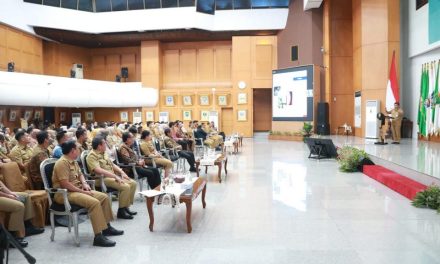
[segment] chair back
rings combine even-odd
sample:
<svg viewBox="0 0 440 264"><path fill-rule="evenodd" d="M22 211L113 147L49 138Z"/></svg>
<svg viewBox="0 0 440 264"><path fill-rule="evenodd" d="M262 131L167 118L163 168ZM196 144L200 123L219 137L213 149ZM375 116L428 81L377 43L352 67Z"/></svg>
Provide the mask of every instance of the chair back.
<svg viewBox="0 0 440 264"><path fill-rule="evenodd" d="M136 138L136 140L134 140L134 143L133 148L132 148L136 155L138 159L140 159L142 155L139 142Z"/></svg>
<svg viewBox="0 0 440 264"><path fill-rule="evenodd" d="M117 165L121 164L120 159L119 152L120 154L119 147L115 146L113 150L111 151L114 151L115 160L116 164Z"/></svg>
<svg viewBox="0 0 440 264"><path fill-rule="evenodd" d="M154 138L152 139L155 147L158 152L162 151L161 150L161 147L160 142L157 138Z"/></svg>
<svg viewBox="0 0 440 264"><path fill-rule="evenodd" d="M45 189L48 195L49 204L49 208L52 205L53 201L53 194L50 193L50 189L52 189L52 177L55 164L58 159L54 158L48 158L43 161L40 165L40 171L44 186Z"/></svg>
<svg viewBox="0 0 440 264"><path fill-rule="evenodd" d="M80 159L83 166L82 167L83 174L88 178L92 177L88 167L87 160L87 156L90 152L90 150L86 150L81 153Z"/></svg>

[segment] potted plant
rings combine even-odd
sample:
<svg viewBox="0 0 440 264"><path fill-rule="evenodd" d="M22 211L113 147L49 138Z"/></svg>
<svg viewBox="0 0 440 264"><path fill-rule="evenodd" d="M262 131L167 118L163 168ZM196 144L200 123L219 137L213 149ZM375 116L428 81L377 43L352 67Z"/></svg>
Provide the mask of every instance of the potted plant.
<svg viewBox="0 0 440 264"><path fill-rule="evenodd" d="M312 134L313 125L309 122L304 122L303 125L303 127L301 131L303 137L303 141L305 142L305 138L307 138L311 136Z"/></svg>
<svg viewBox="0 0 440 264"><path fill-rule="evenodd" d="M338 155L337 159L340 165L339 170L345 172L355 172L361 170L362 170L361 165L363 163L364 159L368 159L368 154L364 151L354 147L349 146L345 146L343 147L338 149L337 151Z"/></svg>
<svg viewBox="0 0 440 264"><path fill-rule="evenodd" d="M440 214L440 190L439 186L433 185L431 185L425 190L417 193L412 202L412 203L415 207L422 208L429 208L437 210Z"/></svg>

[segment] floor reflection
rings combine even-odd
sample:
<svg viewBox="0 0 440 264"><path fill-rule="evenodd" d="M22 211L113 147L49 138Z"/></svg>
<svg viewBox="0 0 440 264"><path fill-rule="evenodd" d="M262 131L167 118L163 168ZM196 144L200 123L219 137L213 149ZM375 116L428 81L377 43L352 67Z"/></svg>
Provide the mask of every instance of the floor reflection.
<svg viewBox="0 0 440 264"><path fill-rule="evenodd" d="M273 196L273 200L278 201L288 206L296 209L300 211L305 212L307 208L306 204L307 184L305 180L307 169L304 165L300 164L291 164L282 162L274 161L272 164L272 174Z"/></svg>

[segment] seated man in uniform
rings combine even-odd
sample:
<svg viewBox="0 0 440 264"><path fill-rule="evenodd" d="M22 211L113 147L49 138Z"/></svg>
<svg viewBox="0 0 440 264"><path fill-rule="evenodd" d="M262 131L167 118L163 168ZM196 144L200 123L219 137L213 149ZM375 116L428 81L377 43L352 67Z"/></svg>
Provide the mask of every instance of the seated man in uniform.
<svg viewBox="0 0 440 264"><path fill-rule="evenodd" d="M58 143L58 144L53 150L53 158L59 158L63 155L62 152L61 145L68 140L67 132L65 131L59 131L56 135L56 139Z"/></svg>
<svg viewBox="0 0 440 264"><path fill-rule="evenodd" d="M150 131L146 130L144 130L141 135L141 139L140 144L141 154L148 157L154 158L154 162L158 165L164 167L165 173L164 178L168 178L171 171L173 167L173 162L163 157L156 149L153 144L152 139L150 133Z"/></svg>
<svg viewBox="0 0 440 264"><path fill-rule="evenodd" d="M15 134L15 138L18 143L17 144L11 151L10 156L11 160L17 163L20 169L23 174L25 173L25 168L27 164L31 159L32 155L32 149L28 146L29 142L29 136L24 130L20 130Z"/></svg>
<svg viewBox="0 0 440 264"><path fill-rule="evenodd" d="M29 243L22 238L23 234L27 236L43 233L45 229L41 228L37 228L32 225L30 221L34 216L33 212L33 208L32 204L31 199L27 193L19 193L11 192L0 180L0 212L10 213L8 223L6 223L6 227L8 231L15 232L15 238L21 247L26 247Z"/></svg>
<svg viewBox="0 0 440 264"><path fill-rule="evenodd" d="M44 188L43 182L41 177L40 166L41 162L50 157L48 148L50 144L49 137L47 131L39 131L36 136L38 145L33 148L33 152L32 157L29 163L29 175L31 179L34 189L39 190L43 190Z"/></svg>
<svg viewBox="0 0 440 264"><path fill-rule="evenodd" d="M104 138L99 135L92 140L92 149L86 158L88 169L92 175L102 175L104 178L104 182L106 186L119 191L119 208L117 213L117 217L123 219L133 219L133 215L136 215L137 213L129 210L129 206L133 204L135 194L137 185L135 181L129 178L124 171L112 162L105 153L106 145ZM97 186L99 186L100 182L97 182Z"/></svg>
<svg viewBox="0 0 440 264"><path fill-rule="evenodd" d="M68 199L70 203L89 209L88 212L95 236L93 246L110 247L114 247L116 243L105 236L111 236L122 235L123 231L118 230L112 227L109 222L113 220L113 215L109 200L106 194L92 190L85 180L77 162L79 152L75 141L71 140L61 145L63 155L55 164L52 178L53 188L63 188L68 190ZM56 193L54 199L58 204L63 204L63 197L61 193Z"/></svg>
<svg viewBox="0 0 440 264"><path fill-rule="evenodd" d="M171 130L167 127L164 132L165 132L164 143L167 148L172 148L177 150L178 152L179 157L185 158L186 159L190 166L190 171L192 172L196 172L195 164L195 160L194 153L190 151L188 151L182 150L182 146L180 145L175 141L171 138Z"/></svg>
<svg viewBox="0 0 440 264"><path fill-rule="evenodd" d="M160 190L161 179L160 174L157 168L144 168L145 162L143 159L139 160L136 155L132 148L135 140L133 135L129 132L124 132L122 135L122 139L123 143L121 144L119 153L121 162L127 164L132 163L136 164L135 168L139 178L147 177L148 183L151 189Z"/></svg>
<svg viewBox="0 0 440 264"><path fill-rule="evenodd" d="M89 150L89 146L87 143L87 132L86 130L82 128L78 128L75 133L77 139L77 143L79 151L80 151L80 156L83 151Z"/></svg>
<svg viewBox="0 0 440 264"><path fill-rule="evenodd" d="M5 138L4 134L0 133L0 162L2 163L6 163L11 161L8 156L10 151L9 150L8 145Z"/></svg>

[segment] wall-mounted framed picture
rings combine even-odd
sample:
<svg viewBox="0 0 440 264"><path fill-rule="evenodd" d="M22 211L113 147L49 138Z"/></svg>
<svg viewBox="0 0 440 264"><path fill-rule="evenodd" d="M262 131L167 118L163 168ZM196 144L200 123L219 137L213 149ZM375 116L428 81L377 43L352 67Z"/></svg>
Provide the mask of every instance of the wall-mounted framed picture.
<svg viewBox="0 0 440 264"><path fill-rule="evenodd" d="M205 105L203 106L209 105L209 96L207 95L200 95L199 100L200 98L200 105Z"/></svg>
<svg viewBox="0 0 440 264"><path fill-rule="evenodd" d="M42 111L40 110L35 110L34 115L34 119L37 120L41 120L42 116Z"/></svg>
<svg viewBox="0 0 440 264"><path fill-rule="evenodd" d="M191 117L191 110L183 110L183 120L187 121L192 120Z"/></svg>
<svg viewBox="0 0 440 264"><path fill-rule="evenodd" d="M190 95L186 95L182 97L182 101L184 106L191 106L192 104L192 97Z"/></svg>
<svg viewBox="0 0 440 264"><path fill-rule="evenodd" d="M32 116L32 112L34 111L30 110L25 110L23 117L23 120L24 118L27 122Z"/></svg>
<svg viewBox="0 0 440 264"><path fill-rule="evenodd" d="M133 123L141 123L142 121L142 112L133 112Z"/></svg>
<svg viewBox="0 0 440 264"><path fill-rule="evenodd" d="M247 121L247 110L238 110L237 115L237 120L240 121Z"/></svg>
<svg viewBox="0 0 440 264"><path fill-rule="evenodd" d="M10 110L9 115L9 121L11 122L15 122L17 118L17 110Z"/></svg>
<svg viewBox="0 0 440 264"><path fill-rule="evenodd" d="M60 112L60 121L62 122L66 121L66 112Z"/></svg>
<svg viewBox="0 0 440 264"><path fill-rule="evenodd" d="M85 120L88 121L94 121L94 113L92 111L88 111L86 112L85 113Z"/></svg>
<svg viewBox="0 0 440 264"><path fill-rule="evenodd" d="M146 121L154 121L154 112L150 111L147 111L146 114Z"/></svg>
<svg viewBox="0 0 440 264"><path fill-rule="evenodd" d="M209 111L205 110L202 110L201 113L201 121L209 121Z"/></svg>
<svg viewBox="0 0 440 264"><path fill-rule="evenodd" d="M159 122L163 122L168 123L169 121L169 113L167 112L159 112Z"/></svg>
<svg viewBox="0 0 440 264"><path fill-rule="evenodd" d="M166 96L165 97L165 105L168 106L174 106L174 96L170 95Z"/></svg>
<svg viewBox="0 0 440 264"><path fill-rule="evenodd" d="M218 98L218 102L219 106L226 106L228 104L227 99L227 95L219 95Z"/></svg>
<svg viewBox="0 0 440 264"><path fill-rule="evenodd" d="M0 109L0 124L2 122L5 115L5 110L4 109Z"/></svg>
<svg viewBox="0 0 440 264"><path fill-rule="evenodd" d="M247 93L238 93L238 102L236 103L241 104L247 104Z"/></svg>
<svg viewBox="0 0 440 264"><path fill-rule="evenodd" d="M124 111L123 111L121 112L120 113L120 118L121 122L128 122L128 112Z"/></svg>

